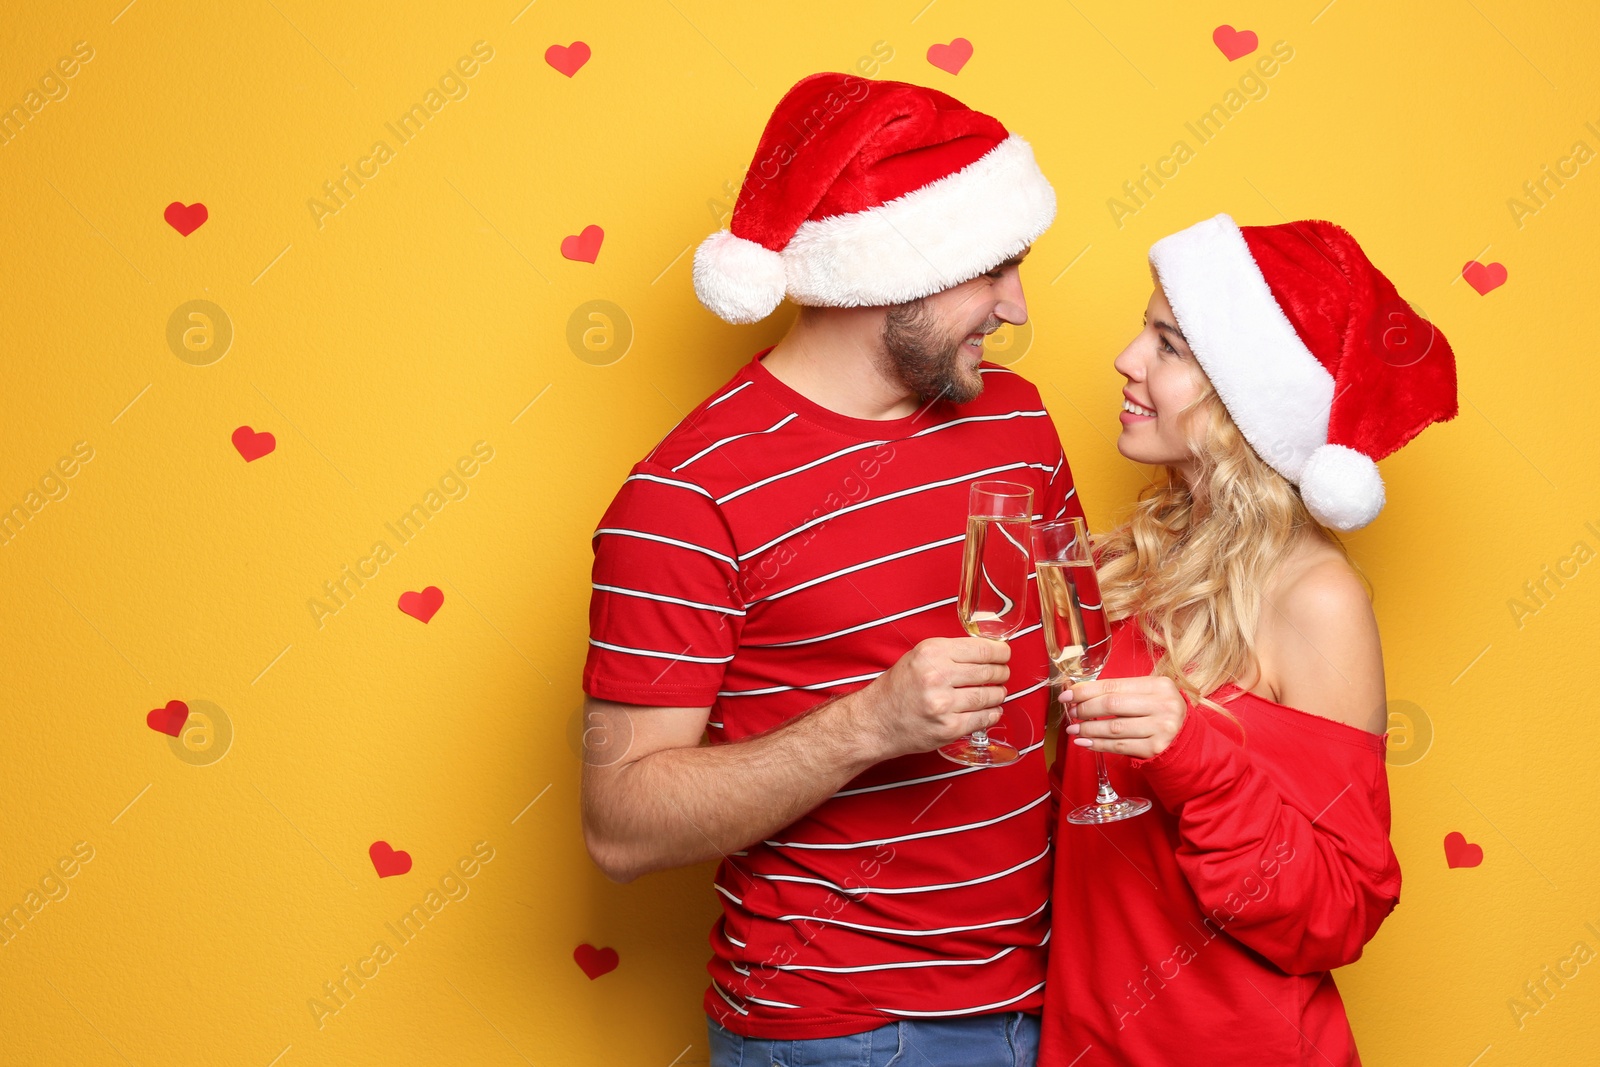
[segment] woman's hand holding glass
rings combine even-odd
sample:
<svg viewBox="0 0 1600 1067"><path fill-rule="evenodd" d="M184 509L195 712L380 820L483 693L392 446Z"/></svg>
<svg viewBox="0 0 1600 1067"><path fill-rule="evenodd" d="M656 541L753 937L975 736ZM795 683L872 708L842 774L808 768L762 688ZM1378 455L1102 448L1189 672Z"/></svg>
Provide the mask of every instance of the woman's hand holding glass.
<svg viewBox="0 0 1600 1067"><path fill-rule="evenodd" d="M1065 732L1073 737L1073 744L1101 753L1112 753L1139 759L1153 759L1168 748L1181 729L1187 715L1187 703L1174 681L1163 676L1149 676L1085 680L1062 692L1062 702L1077 721L1065 726Z"/></svg>

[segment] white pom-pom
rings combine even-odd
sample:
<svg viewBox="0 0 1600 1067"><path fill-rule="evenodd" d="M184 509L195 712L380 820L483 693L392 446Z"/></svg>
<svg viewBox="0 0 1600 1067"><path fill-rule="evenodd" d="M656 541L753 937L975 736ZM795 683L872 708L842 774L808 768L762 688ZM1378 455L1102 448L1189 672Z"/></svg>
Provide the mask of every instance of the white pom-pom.
<svg viewBox="0 0 1600 1067"><path fill-rule="evenodd" d="M771 313L783 299L786 289L785 267L781 254L725 230L711 235L698 248L694 257L693 276L696 295L705 306L725 321L738 324L757 322Z"/></svg>
<svg viewBox="0 0 1600 1067"><path fill-rule="evenodd" d="M1314 449L1301 471L1299 485L1301 496L1312 516L1324 525L1343 531L1359 529L1375 519L1385 504L1384 487L1375 462L1363 453L1342 445L1326 444Z"/></svg>

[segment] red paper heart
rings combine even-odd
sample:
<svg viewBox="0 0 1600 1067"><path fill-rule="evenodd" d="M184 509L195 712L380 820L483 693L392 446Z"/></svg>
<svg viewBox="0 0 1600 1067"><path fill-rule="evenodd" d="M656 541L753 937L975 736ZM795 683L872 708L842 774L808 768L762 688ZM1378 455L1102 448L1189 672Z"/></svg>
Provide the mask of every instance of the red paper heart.
<svg viewBox="0 0 1600 1067"><path fill-rule="evenodd" d="M430 586L419 592L408 591L401 594L398 604L400 610L424 623L428 623L442 605L443 597L442 591L438 587Z"/></svg>
<svg viewBox="0 0 1600 1067"><path fill-rule="evenodd" d="M591 48L583 41L575 41L571 46L552 45L545 51L544 58L548 65L570 78L587 63L591 56Z"/></svg>
<svg viewBox="0 0 1600 1067"><path fill-rule="evenodd" d="M187 705L182 700L172 700L164 707L149 711L146 718L147 726L153 730L175 737L179 736L189 713Z"/></svg>
<svg viewBox="0 0 1600 1067"><path fill-rule="evenodd" d="M1481 864L1483 857L1483 848L1479 845L1467 842L1463 834L1459 832L1451 832L1443 839L1448 868L1467 867L1475 867Z"/></svg>
<svg viewBox="0 0 1600 1067"><path fill-rule="evenodd" d="M242 425L234 431L231 438L234 446L243 458L249 462L268 454L275 450L275 436L269 432L255 432L249 425Z"/></svg>
<svg viewBox="0 0 1600 1067"><path fill-rule="evenodd" d="M619 961L618 952L612 948L598 949L584 942L574 950L574 959L591 981L617 968Z"/></svg>
<svg viewBox="0 0 1600 1067"><path fill-rule="evenodd" d="M1213 32L1212 38L1214 43L1230 62L1252 53L1258 48L1259 43L1257 33L1248 30L1238 31L1228 25L1219 25Z"/></svg>
<svg viewBox="0 0 1600 1067"><path fill-rule="evenodd" d="M564 238L561 244L561 255L570 260L592 263L596 261L604 236L604 230L599 225L588 225L579 235L570 235Z"/></svg>
<svg viewBox="0 0 1600 1067"><path fill-rule="evenodd" d="M1462 276L1481 296L1506 283L1508 275L1506 267L1498 261L1485 265L1475 260L1465 264L1462 269Z"/></svg>
<svg viewBox="0 0 1600 1067"><path fill-rule="evenodd" d="M408 852L395 850L387 842L380 840L374 842L369 849L369 857L380 878L408 873L412 866L412 859Z"/></svg>
<svg viewBox="0 0 1600 1067"><path fill-rule="evenodd" d="M208 220L208 211L204 204L197 202L191 205L185 205L179 201L174 201L165 208L164 220L182 235L187 236Z"/></svg>
<svg viewBox="0 0 1600 1067"><path fill-rule="evenodd" d="M958 75L973 54L973 46L969 40L958 37L948 44L935 43L927 49L927 60L933 65L953 75Z"/></svg>

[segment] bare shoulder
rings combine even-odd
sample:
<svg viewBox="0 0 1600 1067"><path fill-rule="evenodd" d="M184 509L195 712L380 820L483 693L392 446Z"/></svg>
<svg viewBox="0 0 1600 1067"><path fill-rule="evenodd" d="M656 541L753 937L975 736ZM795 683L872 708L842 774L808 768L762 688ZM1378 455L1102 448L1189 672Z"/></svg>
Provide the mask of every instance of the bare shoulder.
<svg viewBox="0 0 1600 1067"><path fill-rule="evenodd" d="M1257 641L1264 674L1270 681L1280 703L1374 733L1382 733L1388 719L1380 637L1370 599L1359 575L1335 549L1307 553L1286 567L1265 598Z"/></svg>

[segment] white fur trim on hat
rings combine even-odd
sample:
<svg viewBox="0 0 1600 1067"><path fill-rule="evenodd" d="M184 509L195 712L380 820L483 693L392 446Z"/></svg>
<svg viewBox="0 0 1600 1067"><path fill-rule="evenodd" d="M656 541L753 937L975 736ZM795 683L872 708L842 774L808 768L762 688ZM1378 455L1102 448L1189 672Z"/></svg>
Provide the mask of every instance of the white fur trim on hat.
<svg viewBox="0 0 1600 1067"><path fill-rule="evenodd" d="M874 208L802 223L784 250L788 295L801 305L852 307L897 304L923 297L972 279L1023 250L1047 230L1055 216L1057 199L1026 141L1013 134L968 166Z"/></svg>
<svg viewBox="0 0 1600 1067"><path fill-rule="evenodd" d="M1362 528L1376 518L1385 503L1384 486L1376 465L1366 454L1342 445L1325 444L1312 452L1302 471L1299 486L1302 498L1312 516L1324 525L1345 531Z"/></svg>
<svg viewBox="0 0 1600 1067"><path fill-rule="evenodd" d="M1237 225L1227 214L1220 214L1156 241L1148 258L1173 310L1177 324L1235 423L1259 456L1292 483L1300 484L1302 472L1313 453L1326 445L1335 380L1305 345L1271 292Z"/></svg>
<svg viewBox="0 0 1600 1067"><path fill-rule="evenodd" d="M753 323L766 317L782 302L785 290L785 271L782 257L776 252L724 230L710 235L697 247L693 264L694 287L701 302L721 318L731 323Z"/></svg>

